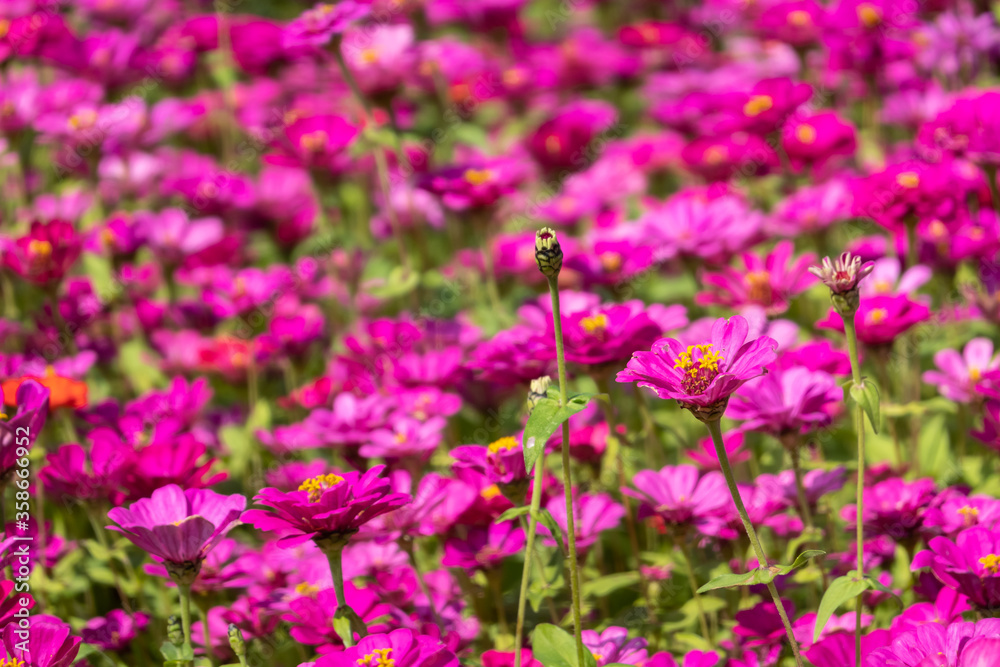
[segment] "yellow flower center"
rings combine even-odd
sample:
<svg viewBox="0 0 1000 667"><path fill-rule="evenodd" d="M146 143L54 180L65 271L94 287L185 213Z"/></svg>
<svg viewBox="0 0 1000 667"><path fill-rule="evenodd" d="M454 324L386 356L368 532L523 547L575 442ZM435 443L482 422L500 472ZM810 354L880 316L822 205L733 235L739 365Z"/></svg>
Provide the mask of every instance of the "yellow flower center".
<svg viewBox="0 0 1000 667"><path fill-rule="evenodd" d="M28 252L31 257L45 259L52 255L53 248L50 242L44 240L34 239L28 243Z"/></svg>
<svg viewBox="0 0 1000 667"><path fill-rule="evenodd" d="M496 497L501 495L500 487L496 484L492 484L482 490L481 495L485 500L491 500Z"/></svg>
<svg viewBox="0 0 1000 667"><path fill-rule="evenodd" d="M880 10L871 4L867 3L863 3L857 7L857 14L858 18L863 25L868 28L872 28L880 23L882 18Z"/></svg>
<svg viewBox="0 0 1000 667"><path fill-rule="evenodd" d="M979 509L969 506L965 506L956 511L963 516L965 525L970 526L974 525L977 521L979 513Z"/></svg>
<svg viewBox="0 0 1000 667"><path fill-rule="evenodd" d="M106 247L111 247L115 246L116 242L116 238L114 233L110 228L106 228L101 231L100 236L101 240Z"/></svg>
<svg viewBox="0 0 1000 667"><path fill-rule="evenodd" d="M710 343L690 346L675 360L675 368L683 370L685 375L682 381L682 388L690 395L702 394L720 372L719 365L724 359L719 353L711 349L714 345Z"/></svg>
<svg viewBox="0 0 1000 667"><path fill-rule="evenodd" d="M321 151L328 143L329 137L325 131L317 130L316 131L304 134L300 137L299 142L301 149L309 153Z"/></svg>
<svg viewBox="0 0 1000 667"><path fill-rule="evenodd" d="M308 492L309 501L314 503L319 501L324 491L333 487L345 481L341 476L331 473L308 479L301 483L297 490Z"/></svg>
<svg viewBox="0 0 1000 667"><path fill-rule="evenodd" d="M375 649L370 653L359 659L356 662L359 667L395 667L395 660L389 657L392 651L391 647L390 648Z"/></svg>
<svg viewBox="0 0 1000 667"><path fill-rule="evenodd" d="M982 373L980 369L975 367L969 367L969 376L970 380L974 382L978 382L982 377Z"/></svg>
<svg viewBox="0 0 1000 667"><path fill-rule="evenodd" d="M868 313L865 321L869 324L878 324L884 321L888 316L887 310L879 308L880 309L875 309Z"/></svg>
<svg viewBox="0 0 1000 667"><path fill-rule="evenodd" d="M523 82L525 77L521 70L512 68L507 70L503 73L503 83L509 86L516 86Z"/></svg>
<svg viewBox="0 0 1000 667"><path fill-rule="evenodd" d="M743 110L746 116L755 117L769 110L773 107L773 100L770 96L764 95L755 95L749 99L745 105Z"/></svg>
<svg viewBox="0 0 1000 667"><path fill-rule="evenodd" d="M307 582L302 582L295 587L295 591L300 595L305 596L312 596L319 592L320 588L311 584Z"/></svg>
<svg viewBox="0 0 1000 667"><path fill-rule="evenodd" d="M990 554L978 560L990 574L997 574L1000 569L1000 557L995 554Z"/></svg>
<svg viewBox="0 0 1000 667"><path fill-rule="evenodd" d="M27 663L17 658L12 657L0 660L0 667L27 667Z"/></svg>
<svg viewBox="0 0 1000 667"><path fill-rule="evenodd" d="M728 152L725 146L720 146L716 145L706 149L703 154L703 161L709 165L717 165L725 162L728 158Z"/></svg>
<svg viewBox="0 0 1000 667"><path fill-rule="evenodd" d="M407 435L403 432L397 432L394 437L395 442L398 444L404 444L407 440Z"/></svg>
<svg viewBox="0 0 1000 667"><path fill-rule="evenodd" d="M490 170L486 169L467 169L464 173L464 179L469 183L476 186L485 184L491 180L492 174Z"/></svg>
<svg viewBox="0 0 1000 667"><path fill-rule="evenodd" d="M795 132L796 138L801 142L805 144L813 144L817 137L816 129L811 125L804 123L797 126Z"/></svg>
<svg viewBox="0 0 1000 667"><path fill-rule="evenodd" d="M0 40L8 34L10 26L10 21L6 19L0 19Z"/></svg>
<svg viewBox="0 0 1000 667"><path fill-rule="evenodd" d="M751 300L757 303L765 305L771 305L773 294L770 278L770 273L764 270L749 272L745 278L748 288L748 294Z"/></svg>
<svg viewBox="0 0 1000 667"><path fill-rule="evenodd" d="M547 151L551 154L557 154L561 149L562 143L557 135L549 135L545 141L545 147Z"/></svg>
<svg viewBox="0 0 1000 667"><path fill-rule="evenodd" d="M495 454L501 451L515 449L518 445L517 440L513 437L508 436L500 439L488 445L488 452Z"/></svg>
<svg viewBox="0 0 1000 667"><path fill-rule="evenodd" d="M919 186L920 180L919 176L916 172L910 171L904 172L897 175L896 182L901 186L908 189L914 189Z"/></svg>
<svg viewBox="0 0 1000 667"><path fill-rule="evenodd" d="M371 64L377 62L379 55L376 49L369 48L362 51L361 56L361 60L367 64Z"/></svg>
<svg viewBox="0 0 1000 667"><path fill-rule="evenodd" d="M604 269L609 272L614 272L619 270L623 263L623 258L619 253L611 252L605 252L600 255L600 261Z"/></svg>
<svg viewBox="0 0 1000 667"><path fill-rule="evenodd" d="M581 327L589 334L594 335L598 335L602 333L606 330L608 323L608 317L603 313L599 313L583 318L580 322Z"/></svg>
<svg viewBox="0 0 1000 667"><path fill-rule="evenodd" d="M928 225L928 230L932 236L938 239L943 239L949 234L946 226L941 220L934 220Z"/></svg>
<svg viewBox="0 0 1000 667"><path fill-rule="evenodd" d="M83 110L71 116L68 121L69 127L74 130L89 129L96 123L97 117L97 113L93 110Z"/></svg>
<svg viewBox="0 0 1000 667"><path fill-rule="evenodd" d="M787 23L796 27L804 27L811 24L811 17L808 12L801 10L797 10L790 12L787 16Z"/></svg>
<svg viewBox="0 0 1000 667"><path fill-rule="evenodd" d="M596 662L602 662L604 658L603 654L592 652L592 654Z"/></svg>

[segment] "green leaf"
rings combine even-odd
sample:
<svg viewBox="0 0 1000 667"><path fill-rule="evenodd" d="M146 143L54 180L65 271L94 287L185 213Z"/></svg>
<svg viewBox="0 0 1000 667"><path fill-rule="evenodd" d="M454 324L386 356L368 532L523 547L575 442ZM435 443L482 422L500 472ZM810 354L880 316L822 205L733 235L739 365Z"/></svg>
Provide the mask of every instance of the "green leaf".
<svg viewBox="0 0 1000 667"><path fill-rule="evenodd" d="M862 408L868 417L870 423L874 432L878 434L880 419L880 405L879 392L877 387L873 381L869 379L864 379L861 384L851 386L850 391L851 396Z"/></svg>
<svg viewBox="0 0 1000 667"><path fill-rule="evenodd" d="M524 430L523 439L523 447L526 469L530 472L552 434L566 421L573 415L583 410L592 398L599 397L607 398L603 395L583 393L570 397L565 407L560 407L558 400L548 397L540 399L533 409Z"/></svg>
<svg viewBox="0 0 1000 667"><path fill-rule="evenodd" d="M577 661L577 647L574 638L567 632L552 624L540 624L535 628L532 638L533 657L538 660L545 667L579 667ZM596 662L592 653L584 649L584 658L585 664L581 667L596 667Z"/></svg>
<svg viewBox="0 0 1000 667"><path fill-rule="evenodd" d="M917 466L921 474L930 476L940 482L948 481L955 473L955 466L951 457L950 440L947 427L947 418L943 415L936 415L922 422L920 430L917 449Z"/></svg>
<svg viewBox="0 0 1000 667"><path fill-rule="evenodd" d="M187 661L191 661L194 657L193 654L185 654L184 647L182 646L177 646L168 641L164 641L160 648L161 653L168 664L172 661L180 662L182 664Z"/></svg>
<svg viewBox="0 0 1000 667"><path fill-rule="evenodd" d="M770 568L776 575L786 575L798 568L806 564L810 559L826 555L826 551L816 550L808 550L799 554L795 559L791 565L775 565Z"/></svg>
<svg viewBox="0 0 1000 667"><path fill-rule="evenodd" d="M713 590L743 586L748 586L766 582L761 582L756 580L757 574L760 571L756 569L750 572L741 574L736 574L730 573L717 576L699 588L697 592L702 593Z"/></svg>
<svg viewBox="0 0 1000 667"><path fill-rule="evenodd" d="M820 635L832 615L842 604L856 597L869 588L869 583L863 578L858 578L856 570L833 581L823 596L818 609L814 633L814 641L818 641Z"/></svg>
<svg viewBox="0 0 1000 667"><path fill-rule="evenodd" d="M388 300L404 296L418 287L420 280L420 275L416 272L407 270L402 267L395 267L390 272L387 279L379 284L366 286L365 290L373 296L381 300Z"/></svg>
<svg viewBox="0 0 1000 667"><path fill-rule="evenodd" d="M494 522L498 524L501 523L514 520L529 514L531 508L527 506L522 507L517 507L509 509L501 514Z"/></svg>
<svg viewBox="0 0 1000 667"><path fill-rule="evenodd" d="M618 590L634 586L639 583L640 579L638 571L632 571L607 575L588 581L583 585L582 589L584 596L593 596L602 598Z"/></svg>

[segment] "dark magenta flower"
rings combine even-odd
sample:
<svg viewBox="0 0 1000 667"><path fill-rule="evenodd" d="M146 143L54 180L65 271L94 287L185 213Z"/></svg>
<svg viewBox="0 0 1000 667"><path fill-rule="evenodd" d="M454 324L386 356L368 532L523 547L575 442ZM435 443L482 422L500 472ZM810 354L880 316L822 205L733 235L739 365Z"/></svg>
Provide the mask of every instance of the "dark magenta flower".
<svg viewBox="0 0 1000 667"><path fill-rule="evenodd" d="M470 530L466 539L451 538L444 544L444 555L441 562L444 567L459 567L469 569L491 569L499 567L504 559L521 551L525 543L525 533L514 520L501 523L492 523L486 528L477 528Z"/></svg>
<svg viewBox="0 0 1000 667"><path fill-rule="evenodd" d="M419 187L439 196L445 207L458 211L483 209L495 206L504 198L513 194L517 186L528 177L528 167L523 160L509 157L496 157L472 160L464 164L444 168L422 176L417 183Z"/></svg>
<svg viewBox="0 0 1000 667"><path fill-rule="evenodd" d="M782 147L788 156L793 168L797 170L804 168L822 169L833 157L853 155L857 146L856 130L854 126L834 112L828 111L806 116L797 116L786 124L782 131Z"/></svg>
<svg viewBox="0 0 1000 667"><path fill-rule="evenodd" d="M688 323L684 307L679 305L666 307L656 304L647 307L641 300L634 300L619 304L605 304L590 308L563 313L563 325L566 361L591 367L619 363L627 359L634 350L651 346L667 331L679 329ZM547 343L548 358L556 359L553 323L550 316L546 321L546 333L540 338Z"/></svg>
<svg viewBox="0 0 1000 667"><path fill-rule="evenodd" d="M128 647L131 642L148 626L150 620L148 615L142 612L136 612L131 615L120 609L114 609L104 617L98 617L90 619L81 630L81 637L84 642L106 651L120 651Z"/></svg>
<svg viewBox="0 0 1000 667"><path fill-rule="evenodd" d="M38 474L46 488L55 498L85 501L107 500L116 505L125 498L122 489L128 469L135 459L135 452L112 429L101 427L89 432L90 447L88 453L80 444L72 443L63 445L57 450L47 454L46 465Z"/></svg>
<svg viewBox="0 0 1000 667"><path fill-rule="evenodd" d="M238 494L225 496L206 489L182 489L175 484L156 489L151 497L137 501L128 508L114 508L107 514L117 525L107 528L123 534L158 561L165 563L172 576L179 572L197 572L209 551L238 523L246 505L246 498Z"/></svg>
<svg viewBox="0 0 1000 667"><path fill-rule="evenodd" d="M397 629L385 634L373 634L361 639L357 645L338 653L334 653L323 656L315 663L317 667L459 667L459 661L453 652L437 639L430 636L420 635L409 629Z"/></svg>
<svg viewBox="0 0 1000 667"><path fill-rule="evenodd" d="M822 371L811 371L802 367L793 367L786 370L777 370L745 384L735 395L729 406L728 417L739 420L746 420L743 428L767 433L776 437L792 434L803 434L830 424L837 408L843 399L843 391L834 376Z"/></svg>
<svg viewBox="0 0 1000 667"><path fill-rule="evenodd" d="M709 410L725 403L740 386L765 372L764 367L775 358L776 341L765 335L747 342L749 323L739 315L730 319L720 318L712 326L710 342L686 346L674 339L665 338L654 344L652 350L636 352L623 371L618 373L616 380L620 382L636 382L639 386L652 388L660 398L677 400L680 405L695 412Z"/></svg>
<svg viewBox="0 0 1000 667"><path fill-rule="evenodd" d="M335 3L322 3L306 11L299 17L286 26L283 37L283 43L286 48L309 46L317 47L326 45L337 35L341 34L353 23L366 17L371 11L371 6L350 0L339 0Z"/></svg>
<svg viewBox="0 0 1000 667"><path fill-rule="evenodd" d="M601 632L586 629L582 633L582 638L584 645L593 655L598 667L611 664L643 665L647 659L647 640L640 637L628 640L628 628L612 626Z"/></svg>
<svg viewBox="0 0 1000 667"><path fill-rule="evenodd" d="M74 663L82 640L72 635L72 630L69 625L54 616L42 615L31 615L26 621L29 627L25 628L18 623L9 623L2 629L3 655L0 655L0 665L8 665L12 667L68 667Z"/></svg>
<svg viewBox="0 0 1000 667"><path fill-rule="evenodd" d="M4 265L26 280L41 285L48 285L61 281L79 257L83 247L83 237L77 234L73 224L64 220L54 220L44 223L37 221L33 222L28 234L15 240L6 246L4 253Z"/></svg>
<svg viewBox="0 0 1000 667"><path fill-rule="evenodd" d="M283 127L284 136L282 141L278 142L278 147L284 155L269 156L269 161L274 164L304 168L334 170L339 167L342 154L359 133L359 129L340 116L331 114L319 114L299 117Z"/></svg>
<svg viewBox="0 0 1000 667"><path fill-rule="evenodd" d="M996 663L996 657L1000 649L1000 620L989 618L974 622L957 621L946 626L938 623L929 623L896 638L887 646L874 649L865 659L864 667L993 667Z"/></svg>
<svg viewBox="0 0 1000 667"><path fill-rule="evenodd" d="M270 510L249 510L244 517L246 522L263 531L273 531L282 535L278 545L289 548L311 539L350 535L356 532L363 524L377 516L403 506L412 499L407 494L391 492L388 479L380 477L386 466L376 466L363 473L347 472L342 475L329 474L305 480L296 491L285 492L272 488L265 488L255 497L255 501L270 508Z"/></svg>
<svg viewBox="0 0 1000 667"><path fill-rule="evenodd" d="M954 540L941 536L932 538L928 543L929 550L915 555L912 565L913 569L929 567L937 579L947 586L966 596L972 605L981 610L996 610L1000 605L1000 531L981 526L974 526L959 533Z"/></svg>
<svg viewBox="0 0 1000 667"><path fill-rule="evenodd" d="M489 483L501 485L508 485L527 481L528 477L525 467L523 449L518 438L512 437L504 437L486 446L472 445L463 446L453 449L450 454L458 463L471 466L485 473Z"/></svg>
<svg viewBox="0 0 1000 667"><path fill-rule="evenodd" d="M886 535L895 540L900 541L912 538L921 527L923 514L934 498L935 494L935 485L932 479L920 479L909 482L899 478L891 478L864 489L863 520L866 536ZM855 505L847 505L841 510L842 517L853 529L857 520L857 509Z"/></svg>
<svg viewBox="0 0 1000 667"><path fill-rule="evenodd" d="M37 381L28 380L20 383L16 393L17 413L9 419L0 419L0 485L8 483L12 478L18 461L24 454L21 448L29 449L41 433L48 416L50 399L49 390Z"/></svg>
<svg viewBox="0 0 1000 667"><path fill-rule="evenodd" d="M315 592L308 584L302 584L297 589L301 594L288 602L288 612L283 614L280 619L290 624L289 634L297 641L308 646L315 646L320 654L344 655L336 652L344 647L342 641L336 632L331 621L338 605L335 590L329 587ZM384 626L371 625L391 613L392 607L384 602L372 588L358 588L350 582L345 582L344 596L349 607L357 613L369 627L372 632Z"/></svg>
<svg viewBox="0 0 1000 667"><path fill-rule="evenodd" d="M537 162L545 169L553 172L578 171L593 162L598 152L589 148L590 144L602 133L608 132L616 123L617 113L614 107L604 102L594 101L580 101L569 105L541 124L527 140L528 149Z"/></svg>
<svg viewBox="0 0 1000 667"><path fill-rule="evenodd" d="M867 345L880 345L889 344L912 327L931 318L931 310L925 303L911 299L908 295L883 295L862 297L855 318L855 323L858 339ZM843 331L843 320L835 310L831 309L825 319L817 323L818 328Z"/></svg>

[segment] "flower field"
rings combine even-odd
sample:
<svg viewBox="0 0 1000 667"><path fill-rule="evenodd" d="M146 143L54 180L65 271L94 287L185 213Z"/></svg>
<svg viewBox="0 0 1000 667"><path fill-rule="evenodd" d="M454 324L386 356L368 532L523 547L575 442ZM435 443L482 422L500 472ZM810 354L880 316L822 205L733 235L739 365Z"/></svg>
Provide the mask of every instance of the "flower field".
<svg viewBox="0 0 1000 667"><path fill-rule="evenodd" d="M314 5L296 0L3 0L0 4L0 529L0 667L1000 667L1000 350L1000 6L977 0L346 0Z"/></svg>

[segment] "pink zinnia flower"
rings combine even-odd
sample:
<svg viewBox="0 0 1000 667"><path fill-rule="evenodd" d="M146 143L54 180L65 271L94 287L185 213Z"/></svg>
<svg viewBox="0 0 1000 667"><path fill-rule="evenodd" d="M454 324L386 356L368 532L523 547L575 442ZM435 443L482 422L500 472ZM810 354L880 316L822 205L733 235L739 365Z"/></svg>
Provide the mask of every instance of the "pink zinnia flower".
<svg viewBox="0 0 1000 667"><path fill-rule="evenodd" d="M374 634L361 639L356 646L346 649L342 652L329 654L322 657L315 663L316 667L357 667L364 664L372 667L392 665L394 667L459 667L459 662L455 654L438 639L430 636L420 635L409 629L398 629L385 634Z"/></svg>
<svg viewBox="0 0 1000 667"><path fill-rule="evenodd" d="M628 628L612 626L601 632L593 630L583 630L582 639L584 645L594 656L598 667L611 664L643 665L647 659L647 640L640 637L628 639Z"/></svg>
<svg viewBox="0 0 1000 667"><path fill-rule="evenodd" d="M74 663L82 640L72 635L72 630L69 625L54 616L42 615L31 615L27 621L29 625L26 629L18 623L11 622L4 627L2 632L3 650L0 656L0 665L9 665L13 667L68 667Z"/></svg>
<svg viewBox="0 0 1000 667"><path fill-rule="evenodd" d="M243 518L261 531L273 531L282 534L279 545L288 549L311 539L351 535L370 519L407 504L412 499L407 494L390 492L389 480L379 477L386 466L376 466L364 473L348 472L342 476L334 474L321 475L303 482L296 491L283 492L273 488L264 488L255 498L256 502L268 506L270 510L249 510Z"/></svg>
<svg viewBox="0 0 1000 667"><path fill-rule="evenodd" d="M566 361L589 366L619 363L628 358L635 349L651 346L667 331L677 329L688 324L684 307L680 305L665 307L655 304L647 307L640 299L620 304L609 304L565 314L563 320ZM544 341L554 341L553 323L549 317ZM556 348L552 345L547 347L550 358L555 359Z"/></svg>
<svg viewBox="0 0 1000 667"><path fill-rule="evenodd" d="M890 344L898 337L915 325L930 319L931 312L928 306L921 302L914 301L905 295L879 295L862 298L855 319L855 323L858 339L867 345L875 345ZM818 328L843 331L843 319L832 308L825 319L817 323Z"/></svg>
<svg viewBox="0 0 1000 667"><path fill-rule="evenodd" d="M371 12L371 7L351 0L338 0L337 4L322 3L306 11L286 27L283 37L283 43L286 49L305 46L322 46L330 42L335 35L342 34L352 23L365 17Z"/></svg>
<svg viewBox="0 0 1000 667"><path fill-rule="evenodd" d="M994 355L993 342L986 338L975 338L968 342L961 355L955 349L946 349L938 351L933 358L938 371L926 371L923 375L924 382L936 385L941 395L956 402L969 403L979 397L976 386L987 372L1000 369L1000 354Z"/></svg>
<svg viewBox="0 0 1000 667"><path fill-rule="evenodd" d="M795 367L770 373L745 385L735 395L728 414L732 419L745 420L744 429L764 432L777 437L789 434L803 434L831 423L835 408L843 399L843 391L834 376L822 371L811 371L802 367Z"/></svg>
<svg viewBox="0 0 1000 667"><path fill-rule="evenodd" d="M499 567L505 558L521 551L525 543L525 532L513 521L498 523L491 523L488 528L478 528L470 530L466 539L452 538L445 543L442 565L446 567L459 567L469 569L490 569Z"/></svg>
<svg viewBox="0 0 1000 667"><path fill-rule="evenodd" d="M41 285L56 283L62 280L79 257L83 247L83 237L77 234L72 224L63 220L53 220L46 223L38 221L33 222L28 234L15 240L7 245L4 254L4 264L15 273L26 280Z"/></svg>
<svg viewBox="0 0 1000 667"><path fill-rule="evenodd" d="M749 326L745 318L736 315L732 319L719 318L713 326L709 343L686 346L674 339L665 338L654 344L652 350L636 352L624 370L618 373L616 380L620 382L636 382L639 386L652 388L660 398L677 400L680 405L695 412L710 410L724 404L735 391L746 382L765 373L764 366L775 359L776 340L766 336L747 341Z"/></svg>
<svg viewBox="0 0 1000 667"><path fill-rule="evenodd" d="M636 474L633 480L636 490L624 489L624 493L642 501L637 515L640 519L656 515L669 525L690 525L696 523L730 503L725 481L721 473L713 471L700 475L696 467L690 465L664 466L660 471L644 470Z"/></svg>
<svg viewBox="0 0 1000 667"><path fill-rule="evenodd" d="M789 241L778 242L772 251L763 257L753 253L743 253L742 258L744 270L726 267L720 272L708 272L702 275L702 282L711 290L697 294L696 301L699 305L720 305L732 308L753 304L763 307L770 317L787 311L791 298L809 288L817 279L808 269L815 260L815 255L808 253L800 256L790 264L794 250L793 244Z"/></svg>
<svg viewBox="0 0 1000 667"><path fill-rule="evenodd" d="M941 536L932 538L928 543L929 550L916 554L912 564L913 569L929 567L937 579L945 585L968 597L970 602L980 610L994 610L1000 606L1000 531L980 526L974 526L959 533L954 540Z"/></svg>
<svg viewBox="0 0 1000 667"><path fill-rule="evenodd" d="M229 530L238 524L246 504L246 498L238 494L225 496L206 489L183 489L173 484L157 489L151 497L134 502L130 508L113 508L107 516L119 526L108 526L109 529L123 534L139 547L145 550L157 561L164 562L173 576L178 571L197 570L211 549L220 542Z"/></svg>
<svg viewBox="0 0 1000 667"><path fill-rule="evenodd" d="M584 554L597 540L601 532L618 527L625 515L625 509L608 494L597 493L593 494L579 494L575 496L573 506L575 522L577 548ZM552 498L547 505L548 510L563 533L564 539L567 534L567 512L564 498ZM539 524L538 529L540 534L547 536L543 541L547 546L556 546L556 542L546 526ZM559 546L565 547L565 543Z"/></svg>

